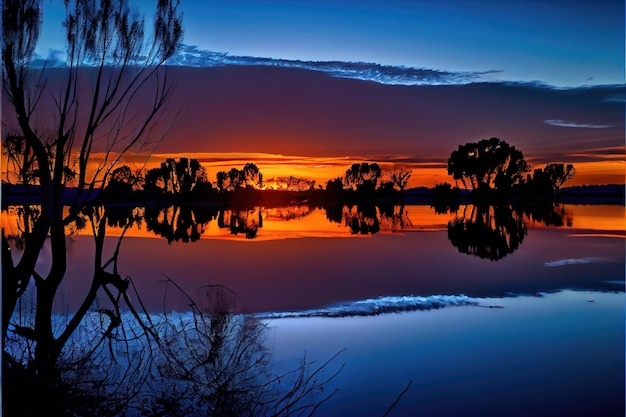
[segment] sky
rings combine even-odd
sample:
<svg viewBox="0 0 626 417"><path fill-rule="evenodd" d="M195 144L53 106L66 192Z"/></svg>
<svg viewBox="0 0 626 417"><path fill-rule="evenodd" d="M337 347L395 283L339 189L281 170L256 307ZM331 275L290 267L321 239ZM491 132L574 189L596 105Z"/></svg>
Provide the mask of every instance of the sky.
<svg viewBox="0 0 626 417"><path fill-rule="evenodd" d="M346 1L342 0L224 1L181 1L185 32L181 51L169 61L178 77L177 93L161 123L170 127L167 136L149 159L144 154L124 160L138 167L159 163L164 157L191 156L203 161L212 179L217 171L255 161L266 178L291 175L316 178L319 184L342 174L353 161L376 161L387 167L401 165L415 170L409 186L430 186L450 180L445 170L448 156L459 144L497 136L522 150L534 167L549 162L574 162L578 173L572 184L624 182L624 1L509 0L505 1ZM37 54L59 58L62 44L63 1L44 0L44 26ZM130 2L148 17L153 13L152 1L140 0Z"/></svg>
<svg viewBox="0 0 626 417"><path fill-rule="evenodd" d="M622 84L624 80L624 2L616 0L587 1L579 0L509 0L498 2L485 0L409 1L396 0L384 1L308 0L254 1L250 0L198 1L182 0L180 7L184 16L184 44L196 46L200 49L242 56L311 61L347 61L452 71L492 72L491 79L510 81L539 81L556 86L572 86L606 84ZM45 15L42 39L38 52L45 57L51 49L63 49L59 23L63 15L63 3L58 0L44 0ZM149 16L153 13L153 1L137 0L129 2Z"/></svg>

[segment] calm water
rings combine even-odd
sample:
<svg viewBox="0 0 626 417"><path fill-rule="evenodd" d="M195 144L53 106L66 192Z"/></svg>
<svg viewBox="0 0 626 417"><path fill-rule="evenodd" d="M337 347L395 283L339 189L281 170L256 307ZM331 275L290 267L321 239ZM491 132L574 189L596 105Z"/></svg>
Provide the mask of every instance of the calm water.
<svg viewBox="0 0 626 417"><path fill-rule="evenodd" d="M346 366L327 388L341 390L319 410L319 415L382 415L411 380L412 384L390 415L456 416L461 415L624 415L624 282L625 260L624 205L567 206L547 213L513 213L462 207L456 213L436 214L428 205L386 208L356 207L313 208L305 206L221 212L210 208L191 210L172 207L164 209L119 208L119 219L132 213L139 219L123 238L119 266L121 274L131 276L149 312L186 311L189 302L163 279L167 275L192 296L201 300L204 286L218 284L233 290L236 312L256 314L269 324L271 345L277 364L286 366L306 350L310 359L322 360L347 347L333 364ZM69 248L70 273L56 307L60 311L74 310L88 285L82 278L92 270L93 242L87 227L74 233ZM111 222L106 250L112 251L122 230ZM46 251L42 252L40 268L47 267ZM2 217L10 219L16 214L10 210Z"/></svg>

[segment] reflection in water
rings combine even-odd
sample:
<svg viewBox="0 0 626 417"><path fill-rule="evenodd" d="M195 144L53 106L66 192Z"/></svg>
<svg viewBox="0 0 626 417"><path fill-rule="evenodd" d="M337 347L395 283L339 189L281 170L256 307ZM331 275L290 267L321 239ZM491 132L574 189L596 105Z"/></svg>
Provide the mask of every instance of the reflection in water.
<svg viewBox="0 0 626 417"><path fill-rule="evenodd" d="M326 218L331 222L341 224L349 229L351 234L374 234L382 231L389 232L397 232L412 229L413 224L404 205L399 206L391 205L380 206L363 204L353 205L347 205L338 204L324 207L326 214Z"/></svg>
<svg viewBox="0 0 626 417"><path fill-rule="evenodd" d="M515 251L522 242L527 232L527 227L521 215L513 212L509 206L497 206L477 207L473 206L469 214L467 214L467 206L461 215L448 223L448 237L452 244L462 253L470 254L485 259L498 260Z"/></svg>
<svg viewBox="0 0 626 417"><path fill-rule="evenodd" d="M350 207L344 207L343 216L345 223L349 228L352 234L376 234L380 229L380 223L378 217L377 207L373 205L360 204Z"/></svg>
<svg viewBox="0 0 626 417"><path fill-rule="evenodd" d="M56 385L60 399L67 398L68 392L103 395L105 398L84 398L90 404L98 404L97 414L104 415L104 403L129 405L151 410L152 415L187 415L190 410L206 413L243 415L251 407L273 404L282 407L280 400L286 396L265 397L263 395L280 392L273 388L285 389L285 377L265 368L267 355L263 326L252 318L231 314L228 296L213 292L207 295L210 300L207 306L180 314L148 315L147 313L133 315L120 309L117 301L129 286L113 294L110 277L122 278L117 271L117 251L119 251L119 242L112 257L113 263L102 257L105 229L96 251L99 276L108 279L102 286L103 293L97 303L90 303L80 329L68 341L58 368L68 386ZM218 210L206 207L132 208L131 207L101 207L83 213L71 226L78 232L91 229L96 224L113 228L139 227L157 233L169 241L196 242L216 219L226 232L254 238L267 219L287 219L291 224L318 216L328 223L322 210L292 207L270 211L263 208L247 211ZM461 252L497 261L520 246L527 232L526 219L552 226L573 224L573 216L561 207L513 211L510 207L464 207L448 225L448 236ZM346 235L382 233L383 231L412 230L421 211L409 211L414 218L410 219L407 210L413 210L411 207L341 206L339 224ZM13 331L8 339L17 364L31 363L34 342ZM11 319L15 329L31 327L35 302L21 297L18 314ZM370 259L384 247L390 253L396 247L377 244L385 239L359 239L373 250L362 254ZM558 259L541 265L542 268L596 260L596 257ZM13 211L14 217L22 222L13 229L23 233L30 227L26 211ZM318 259L327 259L307 252L311 263L305 257L297 258L292 265L313 267ZM406 260L415 254L417 246L405 245L408 254L405 259L409 267L401 275L417 269L411 265L422 265L428 262L410 264ZM71 315L54 317L55 332L66 328ZM19 384L8 384L10 397L19 398ZM286 280L271 289L285 297ZM313 381L304 377L299 367L293 375L296 381ZM379 266L385 263L364 265L370 271L388 270ZM195 248L178 246L172 253L192 252ZM12 368L13 375L5 373L3 377L15 380L23 376ZM323 279L324 272L312 271L316 283ZM249 263L257 267L264 254L260 254ZM382 305L376 303L371 309L377 315ZM93 410L80 410L76 414L96 414ZM353 265L343 259L335 265ZM366 278L353 287L364 287ZM397 243L400 239L387 239L387 243ZM443 234L436 234L449 247ZM394 304L397 300L385 300L386 305ZM133 378L116 382L116 377ZM268 287L263 278L256 281ZM267 414L259 407L253 411ZM259 245L275 249L277 245ZM181 265L179 258L172 265ZM253 288L258 299L258 287ZM302 293L303 281L298 282ZM266 381L277 385L263 385ZM138 391L141 386L149 391ZM458 281L453 288L460 289ZM427 254L436 256L434 250ZM247 229L255 230L254 236Z"/></svg>
<svg viewBox="0 0 626 417"><path fill-rule="evenodd" d="M248 240L257 237L258 229L263 227L263 218L261 210L257 209L255 210L220 210L217 219L218 227L222 229L229 229L232 236L233 235L243 234Z"/></svg>
<svg viewBox="0 0 626 417"><path fill-rule="evenodd" d="M578 213L582 208L578 207L565 209L564 205L553 205L517 208L479 209L469 205L442 211L436 208L421 206L354 204L347 205L339 203L317 207L305 205L274 207L256 207L252 209L228 209L205 205L157 207L107 206L108 235L115 235L128 228L127 235L141 237L159 236L170 242L192 243L207 237L225 239L257 239L261 240L308 236L369 236L380 233L392 233L429 230L451 230L451 239L456 247L473 232L476 239L482 239L482 246L499 245L498 254L484 256L490 259L497 259L517 248L509 246L516 240L508 235L519 236L517 246L522 242L524 233L521 229L526 225L554 227L573 227L574 212ZM25 207L9 207L4 222L8 237L15 247L20 248L20 237L28 233L32 220L38 213L38 206ZM88 217L79 217L68 226L70 235L90 232L91 227L87 227ZM498 235L502 235L506 244L493 241ZM602 221L602 216L594 212L597 222ZM604 229L611 230L615 229L611 222ZM479 254L478 245L475 250L467 249L472 253ZM481 226L486 234L478 233ZM460 238L461 231L467 237Z"/></svg>
<svg viewBox="0 0 626 417"><path fill-rule="evenodd" d="M485 259L496 261L515 251L523 241L527 233L527 222L539 223L549 227L573 226L573 215L560 204L548 204L537 206L523 207L515 209L508 205L492 206L465 206L462 211L457 211L455 217L448 222L448 237L452 244L462 253L470 254Z"/></svg>
<svg viewBox="0 0 626 417"><path fill-rule="evenodd" d="M193 415L218 416L297 415L301 412L313 410L335 394L336 390L324 391L324 386L342 370L333 362L338 353L322 364L302 358L290 369L277 371L267 341L268 324L252 316L232 314L234 295L222 286L204 287L202 304L189 300L190 311L182 313L154 314L138 314L133 311L123 311L119 317L119 326L110 327L106 338L99 334L112 316L102 314L103 309L91 311L73 334L58 362L59 383L46 389L48 397L33 406L16 402L15 398L25 398L24 390L25 382L16 366L32 361L32 344L12 332L3 347L15 362L3 369L3 381L13 383L3 391L6 402L3 411L21 415L61 415L108 416L131 415L172 416ZM35 294L31 291L26 296L12 319L13 326L29 326L35 321L33 305ZM62 328L69 318L64 315L54 315L53 320L55 328ZM32 386L33 391L42 387Z"/></svg>
<svg viewBox="0 0 626 417"><path fill-rule="evenodd" d="M566 210L562 205L556 204L546 204L548 205L543 205L528 207L524 207L523 210L524 215L531 221L537 223L542 223L547 226L555 226L559 227L562 226L573 227L573 218L572 213Z"/></svg>
<svg viewBox="0 0 626 417"><path fill-rule="evenodd" d="M157 235L161 236L167 239L169 243L176 241L180 241L185 243L197 241L200 237L204 230L204 225L209 221L198 221L198 216L192 208L188 206L171 206L167 208L162 208L146 207L144 217L146 225L148 231L152 231Z"/></svg>

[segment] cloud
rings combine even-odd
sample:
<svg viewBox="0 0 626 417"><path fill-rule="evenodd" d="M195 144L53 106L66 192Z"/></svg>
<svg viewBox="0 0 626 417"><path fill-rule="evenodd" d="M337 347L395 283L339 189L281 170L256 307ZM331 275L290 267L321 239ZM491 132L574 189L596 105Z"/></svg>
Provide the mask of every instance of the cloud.
<svg viewBox="0 0 626 417"><path fill-rule="evenodd" d="M37 69L42 68L48 68L61 67L66 66L66 55L64 51L60 50L53 49L49 49L49 52L47 58L45 58L41 55L35 53L33 58L32 67Z"/></svg>
<svg viewBox="0 0 626 417"><path fill-rule="evenodd" d="M322 61L305 61L230 55L226 53L222 53L197 49L197 46L183 45L178 52L168 60L167 65L200 67L237 66L275 66L287 68L296 68L324 72L334 77L355 79L391 85L462 85L485 80L483 76L501 72L500 70L457 72L401 66L392 66L362 62Z"/></svg>
<svg viewBox="0 0 626 417"><path fill-rule="evenodd" d="M544 123L555 126L573 128L582 128L599 129L603 129L615 127L612 125L606 125L594 124L580 123L568 121L551 119L547 119L549 120L544 120Z"/></svg>
<svg viewBox="0 0 626 417"><path fill-rule="evenodd" d="M544 267L556 267L568 265L586 264L591 263L597 262L601 262L604 260L600 258L590 257L585 258L562 259L554 261L544 263Z"/></svg>

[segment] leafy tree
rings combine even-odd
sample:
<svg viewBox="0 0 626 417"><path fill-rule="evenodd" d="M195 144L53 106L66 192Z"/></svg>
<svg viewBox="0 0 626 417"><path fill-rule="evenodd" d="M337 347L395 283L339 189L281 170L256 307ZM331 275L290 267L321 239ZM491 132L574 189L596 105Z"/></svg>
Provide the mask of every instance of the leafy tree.
<svg viewBox="0 0 626 417"><path fill-rule="evenodd" d="M353 189L360 190L375 190L378 182L382 174L382 171L379 165L375 163L370 164L366 162L360 163L362 164L354 163L346 172L344 177L346 186Z"/></svg>
<svg viewBox="0 0 626 417"><path fill-rule="evenodd" d="M228 172L220 171L216 174L216 181L217 187L220 192L229 191L233 191L242 187L247 187L260 188L263 183L263 177L257 166L253 163L248 163L240 170L233 167Z"/></svg>
<svg viewBox="0 0 626 417"><path fill-rule="evenodd" d="M135 173L126 165L124 165L112 171L109 183L106 189L113 192L129 193L139 188L141 185L143 178L139 172Z"/></svg>
<svg viewBox="0 0 626 417"><path fill-rule="evenodd" d="M234 190L240 187L241 187L244 182L244 180L243 171L241 171L236 168L231 168L231 170L226 174L228 174L229 184L229 188L230 190Z"/></svg>
<svg viewBox="0 0 626 417"><path fill-rule="evenodd" d="M37 184L38 182L37 174L38 169L37 164L38 160L35 157L33 149L22 135L17 135L9 134L4 138L2 152L7 158L7 167L4 179L9 183L15 182L26 185Z"/></svg>
<svg viewBox="0 0 626 417"><path fill-rule="evenodd" d="M575 175L575 170L572 164L567 165L563 164L551 163L553 164L547 164L542 170L541 168L535 169L532 176L529 175L526 180L525 187L526 192L534 196L540 196L545 199L547 197L554 198L559 191L561 186Z"/></svg>
<svg viewBox="0 0 626 417"><path fill-rule="evenodd" d="M326 191L335 194L340 193L343 189L343 183L342 178L339 177L332 180L327 181L326 187Z"/></svg>
<svg viewBox="0 0 626 417"><path fill-rule="evenodd" d="M219 191L222 192L226 191L228 187L228 174L224 171L218 171L216 175L216 184Z"/></svg>
<svg viewBox="0 0 626 417"><path fill-rule="evenodd" d="M457 150L453 151L448 161L448 174L453 176L456 181L461 180L464 187L468 189L468 182L472 189L493 189L506 192L523 179L523 173L528 172L529 167L524 158L522 152L505 142L497 138L483 139L476 143L469 143L460 146Z"/></svg>
<svg viewBox="0 0 626 417"><path fill-rule="evenodd" d="M293 176L287 177L280 177L269 179L265 184L266 186L273 183L276 184L277 188L289 191L305 191L314 189L316 181L311 179L297 177Z"/></svg>
<svg viewBox="0 0 626 417"><path fill-rule="evenodd" d="M458 200L461 194L459 188L450 186L452 185L446 182L445 182L440 184L436 184L432 189L431 204L437 214L445 214L449 211L454 212L458 210L459 206Z"/></svg>
<svg viewBox="0 0 626 417"><path fill-rule="evenodd" d="M258 189L262 187L263 183L263 177L258 168L254 163L246 163L242 170L241 176L243 177L243 182L245 186L250 186Z"/></svg>
<svg viewBox="0 0 626 417"><path fill-rule="evenodd" d="M66 66L49 70L33 68L34 52L39 38L43 15L43 0L4 0L2 7L2 86L11 110L3 112L3 124L13 136L23 138L21 167L30 173L21 180L39 184L42 198L41 213L25 239L24 248L16 264L4 261L2 273L3 282L28 283L32 277L36 285L36 310L33 328L17 328L16 334L35 345L33 358L28 364L33 374L44 380L56 379L56 362L66 343L94 302L98 291L108 284L123 294L128 286L119 273L104 271L109 263L103 258L105 213L97 214L93 222L97 226L93 276L90 288L82 304L59 334L52 331L52 307L59 287L67 272L67 246L66 225L77 220L85 202L90 200L96 187L105 187L124 154L142 144L148 144L148 136L172 92L171 80L163 64L174 52L182 37L182 27L175 0L158 0L152 37L144 36L144 18L130 8L125 0L111 0L99 2L80 0L65 0L66 16L63 27L66 44ZM37 258L46 241L50 241L52 261L50 270L43 272L36 269ZM10 318L20 292L3 292L3 315ZM76 182L77 192L68 214L64 209L64 191L70 180ZM3 339L7 334L7 322L3 320ZM151 101L149 106L142 105L147 97ZM103 157L94 158L95 151Z"/></svg>
<svg viewBox="0 0 626 417"><path fill-rule="evenodd" d="M203 184L208 182L205 168L201 166L197 159L189 159L185 157L181 157L177 162L174 158L169 158L158 167L150 169L146 174L146 189L160 189L167 194L168 192L177 195L189 195L199 184Z"/></svg>
<svg viewBox="0 0 626 417"><path fill-rule="evenodd" d="M566 165L562 163L552 163L546 165L543 171L548 177L552 185L554 192L558 192L562 185L567 181L573 178L576 172L574 167L571 163Z"/></svg>

